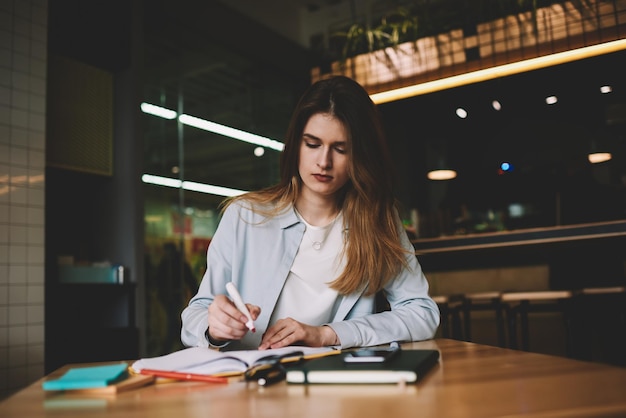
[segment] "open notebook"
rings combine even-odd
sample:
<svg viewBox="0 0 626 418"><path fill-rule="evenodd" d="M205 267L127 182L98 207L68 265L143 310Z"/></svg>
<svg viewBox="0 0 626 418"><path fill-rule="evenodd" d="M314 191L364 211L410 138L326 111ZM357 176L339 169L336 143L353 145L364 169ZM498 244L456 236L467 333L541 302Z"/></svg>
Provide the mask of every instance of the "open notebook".
<svg viewBox="0 0 626 418"><path fill-rule="evenodd" d="M134 362L131 367L134 372L139 373L143 370L154 370L205 375L231 376L240 375L250 368L270 357L280 356L283 363L303 358L307 359L336 354L341 352L330 347L316 347L290 346L277 349L259 350L253 350L219 351L207 348L197 347L186 348L166 355L141 359ZM291 352L295 356L288 356Z"/></svg>

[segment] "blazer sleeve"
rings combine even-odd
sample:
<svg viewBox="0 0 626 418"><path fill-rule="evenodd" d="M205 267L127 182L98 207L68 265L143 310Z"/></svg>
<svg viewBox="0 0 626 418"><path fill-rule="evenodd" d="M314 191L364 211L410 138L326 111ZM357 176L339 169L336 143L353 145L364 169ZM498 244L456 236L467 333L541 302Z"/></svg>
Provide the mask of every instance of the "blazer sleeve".
<svg viewBox="0 0 626 418"><path fill-rule="evenodd" d="M239 215L236 205L230 205L225 211L207 250L207 267L197 293L190 301L188 305L182 312L181 317L182 321L181 340L185 346L195 346L208 347L209 343L205 334L208 327L208 307L213 301L217 290L224 289L226 282L231 281L233 256L235 243L233 242L234 232Z"/></svg>
<svg viewBox="0 0 626 418"><path fill-rule="evenodd" d="M429 297L429 285L406 233L403 229L399 231L403 246L407 249L407 266L385 286L384 293L389 303L391 310L378 313L374 313L374 297L361 297L351 310L345 320L329 324L336 332L340 340L342 348L387 344L393 341L419 341L433 338L440 322L440 314L437 304Z"/></svg>

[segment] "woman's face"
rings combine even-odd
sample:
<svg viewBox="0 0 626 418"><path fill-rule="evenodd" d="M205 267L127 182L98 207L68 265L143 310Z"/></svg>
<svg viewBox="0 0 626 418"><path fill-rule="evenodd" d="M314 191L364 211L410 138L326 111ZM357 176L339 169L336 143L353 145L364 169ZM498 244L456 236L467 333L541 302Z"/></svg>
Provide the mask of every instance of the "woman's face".
<svg viewBox="0 0 626 418"><path fill-rule="evenodd" d="M344 124L329 114L319 113L313 115L306 124L303 132L299 155L299 173L303 183L302 193L311 196L316 196L326 198L335 197L337 193L349 180L348 169L348 136Z"/></svg>

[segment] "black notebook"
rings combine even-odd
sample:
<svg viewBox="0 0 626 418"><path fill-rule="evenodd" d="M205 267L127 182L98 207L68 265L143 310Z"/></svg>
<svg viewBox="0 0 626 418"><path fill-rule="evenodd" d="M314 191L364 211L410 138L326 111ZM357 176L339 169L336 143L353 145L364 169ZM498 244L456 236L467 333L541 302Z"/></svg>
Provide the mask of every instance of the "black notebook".
<svg viewBox="0 0 626 418"><path fill-rule="evenodd" d="M286 379L288 383L301 384L346 384L368 384L397 383L401 382L412 383L422 378L424 374L438 362L440 354L438 350L403 350L385 363L368 363L350 364L343 361L344 354L316 359L288 368Z"/></svg>

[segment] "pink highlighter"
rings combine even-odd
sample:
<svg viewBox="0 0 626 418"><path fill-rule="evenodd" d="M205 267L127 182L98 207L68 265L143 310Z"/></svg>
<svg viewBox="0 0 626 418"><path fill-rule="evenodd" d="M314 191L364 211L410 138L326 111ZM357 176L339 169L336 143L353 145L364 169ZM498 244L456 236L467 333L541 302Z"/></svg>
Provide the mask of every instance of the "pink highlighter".
<svg viewBox="0 0 626 418"><path fill-rule="evenodd" d="M242 298L238 291L232 282L226 283L226 289L228 293L232 299L236 307L246 316L248 320L246 323L247 328L253 332L257 332L252 318L250 313L242 299Z"/></svg>

